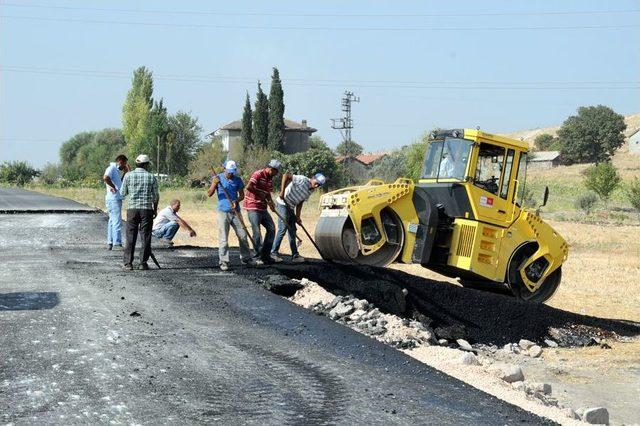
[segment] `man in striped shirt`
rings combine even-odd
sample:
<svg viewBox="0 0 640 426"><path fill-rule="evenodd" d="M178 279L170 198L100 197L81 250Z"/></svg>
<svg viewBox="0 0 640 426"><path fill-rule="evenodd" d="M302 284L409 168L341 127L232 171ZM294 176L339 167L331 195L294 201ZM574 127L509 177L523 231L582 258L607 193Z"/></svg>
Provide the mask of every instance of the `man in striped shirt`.
<svg viewBox="0 0 640 426"><path fill-rule="evenodd" d="M129 195L126 230L126 244L124 254L124 270L132 270L135 246L139 229L142 235L143 242L140 255L140 270L149 270L147 262L150 256L151 248L152 223L157 214L159 198L158 183L155 176L147 171L151 162L147 155L139 155L136 159L136 169L126 174L120 189L120 194L123 198Z"/></svg>
<svg viewBox="0 0 640 426"><path fill-rule="evenodd" d="M279 218L278 223L278 231L275 237L271 251L271 257L277 261L283 261L278 252L285 233L288 233L291 255L291 261L295 263L304 262L304 258L299 255L296 240L296 224L302 224L301 219L301 213L304 202L308 200L313 190L325 184L326 180L325 176L321 173L317 173L310 178L302 175L294 175L287 173L282 176L281 188L279 196L276 200L276 210L280 217L284 218L286 222Z"/></svg>

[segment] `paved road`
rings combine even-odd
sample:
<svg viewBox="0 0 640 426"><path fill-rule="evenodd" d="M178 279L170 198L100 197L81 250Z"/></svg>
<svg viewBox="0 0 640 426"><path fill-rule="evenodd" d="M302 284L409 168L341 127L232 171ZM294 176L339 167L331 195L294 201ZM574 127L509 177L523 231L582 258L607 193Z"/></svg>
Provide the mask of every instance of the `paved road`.
<svg viewBox="0 0 640 426"><path fill-rule="evenodd" d="M0 421L23 424L112 422L137 424L218 422L222 424L264 423L269 424L494 424L541 423L542 419L502 402L422 364L389 347L303 309L263 289L250 278L213 269L215 250L203 249L154 250L164 270L121 272L121 252L105 252L102 242L106 219L102 214L0 214L0 348ZM265 269L264 275L277 272Z"/></svg>
<svg viewBox="0 0 640 426"><path fill-rule="evenodd" d="M56 212L60 213L79 212L95 212L95 209L71 200L57 197L50 197L37 192L11 188L0 188L0 213L22 213L26 212L39 213L52 213Z"/></svg>

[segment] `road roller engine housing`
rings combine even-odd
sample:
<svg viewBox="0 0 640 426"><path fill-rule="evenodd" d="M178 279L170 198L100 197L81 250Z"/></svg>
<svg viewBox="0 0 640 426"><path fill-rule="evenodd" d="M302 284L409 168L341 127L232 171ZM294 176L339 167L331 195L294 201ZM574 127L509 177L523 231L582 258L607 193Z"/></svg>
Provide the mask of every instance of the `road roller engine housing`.
<svg viewBox="0 0 640 426"><path fill-rule="evenodd" d="M416 263L448 277L457 278L463 286L486 289L508 288L516 298L533 302L544 302L553 295L561 281L561 266L568 256L568 245L562 237L540 218L539 212L523 208L526 179L528 145L524 142L471 129L433 132L430 136L419 183L401 177L391 184L374 179L361 186L348 187L325 194L320 199L321 215L314 235L323 258L346 263L385 266L393 262ZM546 187L541 207L546 205L549 192Z"/></svg>

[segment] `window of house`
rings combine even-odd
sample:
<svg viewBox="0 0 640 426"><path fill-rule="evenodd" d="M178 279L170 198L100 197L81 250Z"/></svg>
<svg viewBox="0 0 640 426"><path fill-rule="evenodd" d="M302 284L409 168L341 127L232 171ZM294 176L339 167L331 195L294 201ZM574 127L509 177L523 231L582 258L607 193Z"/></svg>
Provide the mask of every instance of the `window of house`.
<svg viewBox="0 0 640 426"><path fill-rule="evenodd" d="M475 177L474 182L475 185L487 191L497 195L499 190L499 185L502 168L504 162L505 152L504 148L485 143L481 143L479 151Z"/></svg>

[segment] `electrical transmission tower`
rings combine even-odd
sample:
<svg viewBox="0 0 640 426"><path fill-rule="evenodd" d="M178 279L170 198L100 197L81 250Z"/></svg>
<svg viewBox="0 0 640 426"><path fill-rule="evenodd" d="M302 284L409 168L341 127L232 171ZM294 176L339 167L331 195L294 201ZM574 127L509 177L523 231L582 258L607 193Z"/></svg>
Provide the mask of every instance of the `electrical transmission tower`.
<svg viewBox="0 0 640 426"><path fill-rule="evenodd" d="M352 147L351 130L353 127L353 121L351 117L351 104L354 102L359 102L360 98L354 95L354 93L350 91L345 91L344 96L341 101L341 105L343 114L343 118L332 119L332 128L339 130L345 143L345 151L349 153L353 152Z"/></svg>

